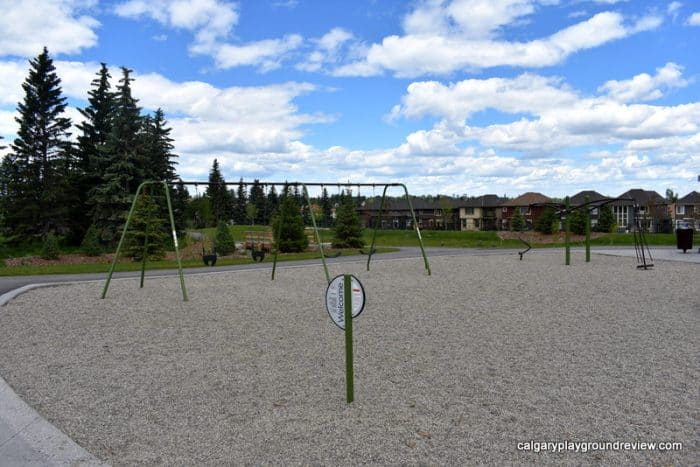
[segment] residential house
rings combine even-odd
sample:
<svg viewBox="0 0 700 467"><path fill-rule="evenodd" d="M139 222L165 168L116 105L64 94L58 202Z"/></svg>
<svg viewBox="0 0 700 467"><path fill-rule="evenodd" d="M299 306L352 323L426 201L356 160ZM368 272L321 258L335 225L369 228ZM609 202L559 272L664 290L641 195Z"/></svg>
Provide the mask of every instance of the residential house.
<svg viewBox="0 0 700 467"><path fill-rule="evenodd" d="M534 192L528 192L514 199L506 201L501 204L499 228L502 230L510 230L512 217L518 209L525 220L528 229L532 229L546 208L545 204L554 203L552 199L542 194Z"/></svg>
<svg viewBox="0 0 700 467"><path fill-rule="evenodd" d="M675 203L673 211L674 227L677 228L683 226L688 225L696 230L700 231L700 193L697 191L693 191L681 198Z"/></svg>
<svg viewBox="0 0 700 467"><path fill-rule="evenodd" d="M459 208L460 230L464 231L483 230L497 230L498 211L501 205L506 199L493 194L489 194L469 199L462 202Z"/></svg>
<svg viewBox="0 0 700 467"><path fill-rule="evenodd" d="M454 198L441 196L427 198L411 197L411 203L420 229L435 230L454 230L458 224L459 206L463 201ZM414 227L409 205L405 198L386 199L381 216L381 229L410 229ZM382 198L376 197L365 201L361 207L357 209L363 227L374 228L379 221L379 211Z"/></svg>
<svg viewBox="0 0 700 467"><path fill-rule="evenodd" d="M570 207L578 207L590 202L588 209L590 213L591 227L592 228L598 224L600 209L600 204L604 201L610 198L592 190L584 190L570 197Z"/></svg>
<svg viewBox="0 0 700 467"><path fill-rule="evenodd" d="M632 189L620 195L619 198L626 198L629 200L622 200L611 203L612 212L619 229L626 231L632 231L635 227L638 220L642 228L649 232L667 232L671 230L671 224L668 214L667 200L654 190Z"/></svg>

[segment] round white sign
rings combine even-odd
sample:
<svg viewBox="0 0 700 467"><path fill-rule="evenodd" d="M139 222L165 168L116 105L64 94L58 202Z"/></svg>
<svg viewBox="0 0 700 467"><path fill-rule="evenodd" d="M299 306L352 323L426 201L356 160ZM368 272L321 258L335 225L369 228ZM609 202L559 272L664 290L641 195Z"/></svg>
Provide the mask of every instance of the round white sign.
<svg viewBox="0 0 700 467"><path fill-rule="evenodd" d="M325 297L327 312L334 323L343 330L345 329L345 314L344 275L338 275L332 279L327 288ZM355 276L351 275L351 280L352 318L356 317L363 311L365 303L365 295L363 286Z"/></svg>

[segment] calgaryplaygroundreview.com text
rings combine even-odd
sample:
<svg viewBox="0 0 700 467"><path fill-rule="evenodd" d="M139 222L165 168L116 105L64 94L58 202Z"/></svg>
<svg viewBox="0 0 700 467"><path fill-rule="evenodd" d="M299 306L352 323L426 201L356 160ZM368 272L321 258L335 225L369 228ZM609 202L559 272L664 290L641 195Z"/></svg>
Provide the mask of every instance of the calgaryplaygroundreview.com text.
<svg viewBox="0 0 700 467"><path fill-rule="evenodd" d="M654 442L638 441L632 442L622 441L600 442L572 441L532 441L518 442L516 448L518 451L539 453L561 453L565 452L584 453L600 451L657 451L661 452L670 451L679 451L683 449L683 443L679 442L664 441Z"/></svg>

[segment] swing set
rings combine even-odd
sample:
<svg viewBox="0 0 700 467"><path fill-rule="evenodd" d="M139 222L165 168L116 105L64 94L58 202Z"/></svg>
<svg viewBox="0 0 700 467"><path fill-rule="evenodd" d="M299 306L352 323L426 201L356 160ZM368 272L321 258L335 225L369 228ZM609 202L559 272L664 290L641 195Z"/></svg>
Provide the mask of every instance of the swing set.
<svg viewBox="0 0 700 467"><path fill-rule="evenodd" d="M303 196L310 215L315 238L324 270L327 283L331 281L327 266L322 243L307 187L320 187L333 186L350 188L357 187L359 194L361 187L372 187L373 191L377 187L384 187L380 204L378 219L373 232L371 245L368 251L366 267L369 272L371 259L376 250L375 247L377 231L381 223L387 190L391 187L402 188L411 213L414 228L421 252L427 274L431 276L431 272L420 231L407 187L401 183L313 183L291 182L226 182L222 185L242 185L246 187L256 185L263 187L263 194L267 187L281 186L287 189L291 187L301 187ZM145 188L151 186L161 186L165 193L177 263L183 301L188 301L175 225L169 186L175 184L164 181L147 181L140 184L135 195L102 292L101 299L105 298L129 227L132 219L139 196L145 192ZM144 286L145 271L147 259L148 237L145 237L140 279L140 289ZM279 248L275 243L273 253L273 263L271 275L271 281L275 278L277 259ZM199 185L213 185L208 182L177 182L178 185L194 186L196 190ZM276 243L279 243L280 236L278 231Z"/></svg>

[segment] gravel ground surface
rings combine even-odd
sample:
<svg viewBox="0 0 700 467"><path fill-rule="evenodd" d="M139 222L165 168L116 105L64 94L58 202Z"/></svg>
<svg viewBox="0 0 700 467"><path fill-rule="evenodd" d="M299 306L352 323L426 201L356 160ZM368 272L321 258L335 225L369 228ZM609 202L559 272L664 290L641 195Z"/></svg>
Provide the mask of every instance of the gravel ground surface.
<svg viewBox="0 0 700 467"><path fill-rule="evenodd" d="M541 251L518 260L517 255L432 257L432 276L425 275L421 259L376 262L368 273L360 263L332 266L331 274L354 273L363 281L367 296L366 310L355 321L355 403L345 403L344 335L328 318L324 304L325 283L321 266L279 270L276 281L269 281L269 271L245 271L187 277L190 302L182 302L177 277L150 279L140 291L137 279L113 281L106 300L99 300L102 282L38 289L19 296L0 311L0 373L22 398L91 453L115 465L300 464L580 464L693 465L700 461L698 385L700 369L700 301L698 264L658 262L652 271L637 271L634 259L595 255L588 265L577 252L570 267L563 266L561 252ZM590 451L586 453L518 451L518 442L683 442L681 451Z"/></svg>

